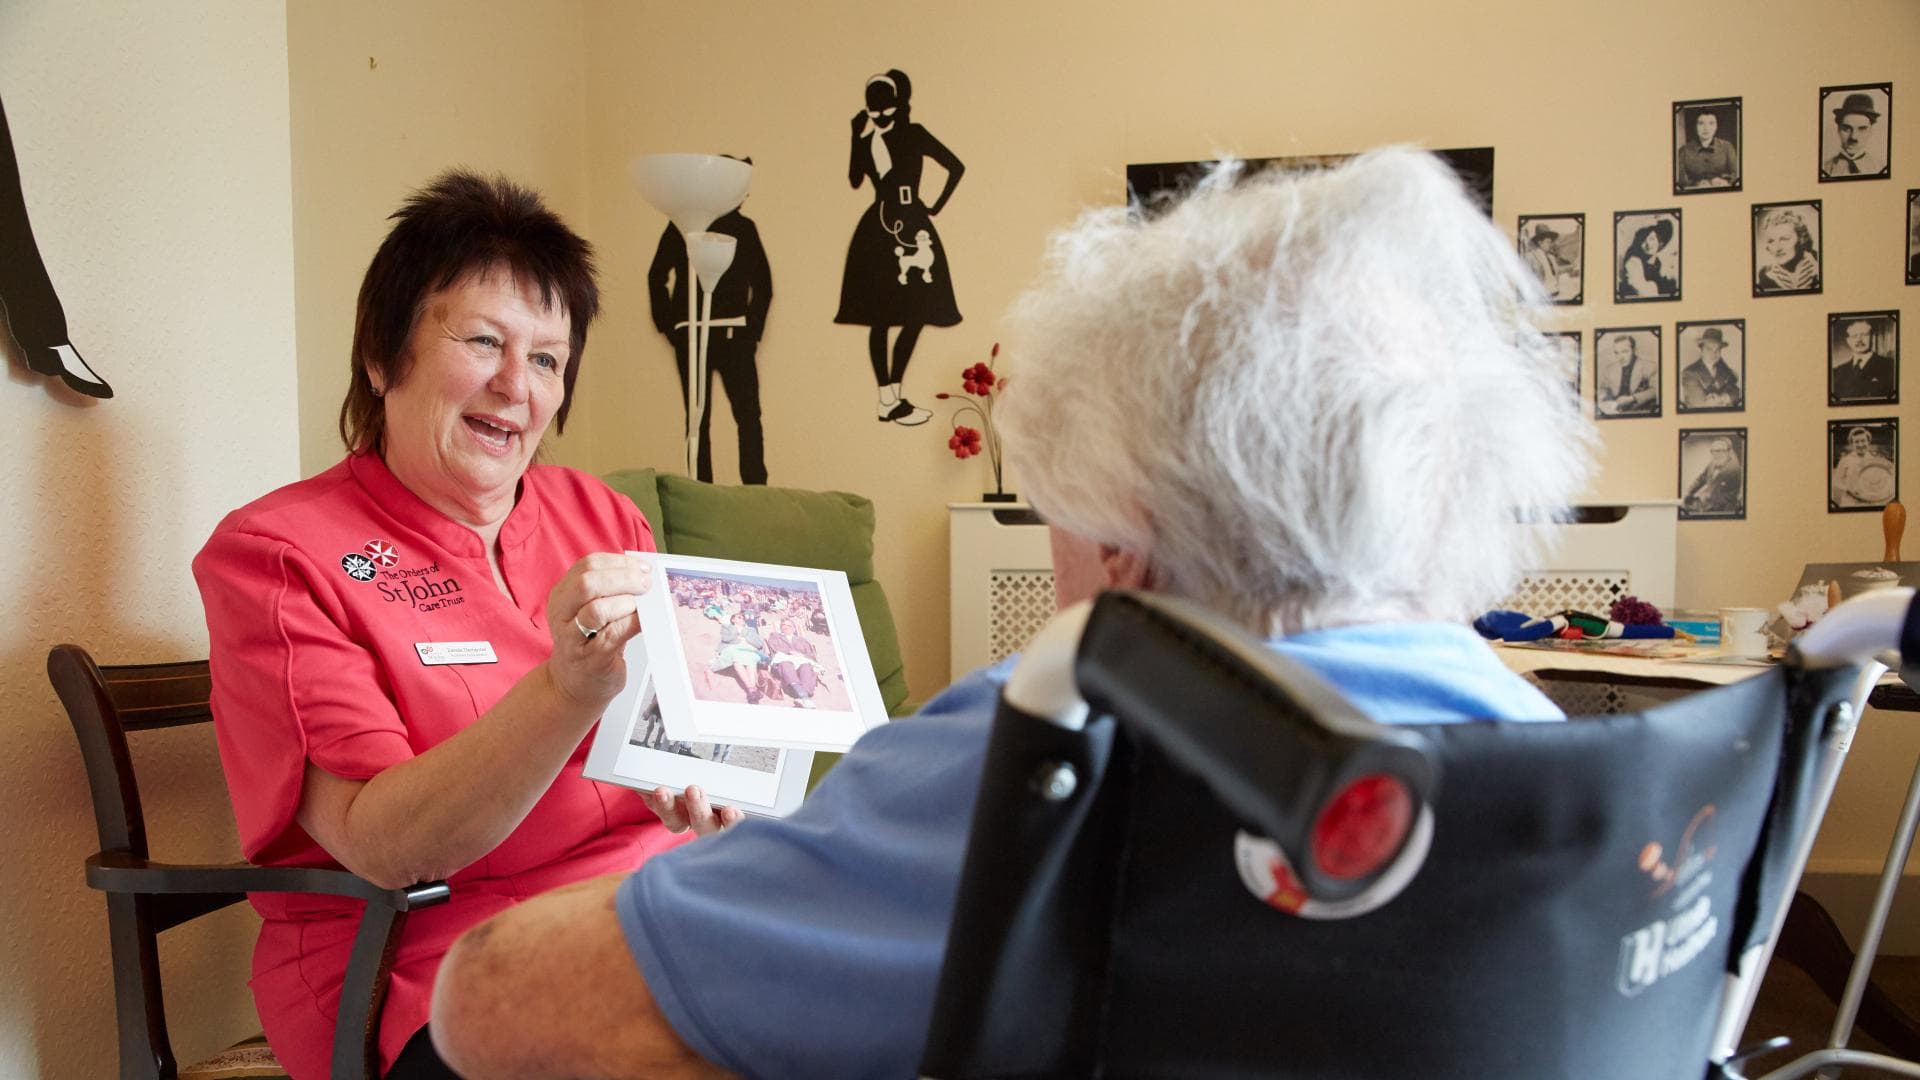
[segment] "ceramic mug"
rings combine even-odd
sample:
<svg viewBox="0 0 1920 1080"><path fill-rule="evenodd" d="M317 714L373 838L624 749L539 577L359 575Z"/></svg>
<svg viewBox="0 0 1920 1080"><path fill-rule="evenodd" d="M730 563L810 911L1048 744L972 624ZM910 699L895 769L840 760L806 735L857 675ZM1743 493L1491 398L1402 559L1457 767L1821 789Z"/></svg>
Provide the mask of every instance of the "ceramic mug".
<svg viewBox="0 0 1920 1080"><path fill-rule="evenodd" d="M1770 614L1764 609L1739 607L1719 609L1721 651L1726 654L1744 656L1766 656L1770 644L1764 628Z"/></svg>

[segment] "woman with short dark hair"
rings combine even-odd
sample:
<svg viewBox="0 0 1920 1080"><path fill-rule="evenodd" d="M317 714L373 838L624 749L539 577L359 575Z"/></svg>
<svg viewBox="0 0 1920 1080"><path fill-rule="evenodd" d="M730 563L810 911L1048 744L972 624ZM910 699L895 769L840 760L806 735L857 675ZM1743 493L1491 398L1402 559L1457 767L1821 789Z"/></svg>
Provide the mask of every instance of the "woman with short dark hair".
<svg viewBox="0 0 1920 1080"><path fill-rule="evenodd" d="M193 563L209 622L216 731L245 856L262 865L342 866L385 888L448 878L450 901L408 916L381 1016L380 1058L390 1077L450 1076L426 1037L428 991L444 951L464 929L532 894L637 864L680 841L672 832L723 823L691 790L686 805L593 784L582 777L586 735L625 680L624 645L639 628L632 596L648 588L649 566L625 552L654 550L651 528L632 503L587 474L533 463L546 430L564 425L598 298L591 248L531 193L504 180L451 171L406 199L367 270L358 301L349 390L339 416L348 457L321 474L277 490L227 516ZM319 895L262 895L252 986L266 1036L293 1077L324 1077L359 903Z"/></svg>

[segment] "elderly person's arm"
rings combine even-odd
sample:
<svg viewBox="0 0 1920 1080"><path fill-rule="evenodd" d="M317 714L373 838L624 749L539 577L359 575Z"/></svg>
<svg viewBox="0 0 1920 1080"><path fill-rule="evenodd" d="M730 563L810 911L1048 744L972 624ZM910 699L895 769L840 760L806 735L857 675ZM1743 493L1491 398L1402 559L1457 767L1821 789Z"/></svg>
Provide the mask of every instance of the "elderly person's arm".
<svg viewBox="0 0 1920 1080"><path fill-rule="evenodd" d="M614 898L620 878L607 877L560 889L504 913L459 940L443 962L432 1005L434 1041L446 1061L468 1080L650 1077L671 1080L731 1076L699 1056L673 1030L634 963L615 915Z"/></svg>

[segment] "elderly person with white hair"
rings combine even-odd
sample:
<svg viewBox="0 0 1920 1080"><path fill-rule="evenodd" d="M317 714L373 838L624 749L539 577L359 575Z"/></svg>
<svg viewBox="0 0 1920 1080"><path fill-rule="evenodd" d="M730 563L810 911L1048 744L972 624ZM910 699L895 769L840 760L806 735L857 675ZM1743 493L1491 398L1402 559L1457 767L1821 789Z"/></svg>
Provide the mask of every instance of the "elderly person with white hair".
<svg viewBox="0 0 1920 1080"><path fill-rule="evenodd" d="M1383 722L1559 718L1559 712L1462 624L1513 585L1540 534L1512 522L1557 512L1587 477L1592 430L1567 389L1566 357L1533 323L1544 298L1538 281L1442 164L1425 154L1393 149L1321 173L1238 178L1226 169L1147 223L1118 208L1092 212L1054 240L1044 275L1013 311L1016 364L998 418L1034 503L1052 525L1057 592L1063 606L1108 587L1144 588L1192 598L1229 614ZM436 985L434 1038L463 1076L912 1076L924 1043L1003 664L964 676L913 718L870 732L789 820L753 820L654 859L637 872L529 900L470 934L451 953Z"/></svg>

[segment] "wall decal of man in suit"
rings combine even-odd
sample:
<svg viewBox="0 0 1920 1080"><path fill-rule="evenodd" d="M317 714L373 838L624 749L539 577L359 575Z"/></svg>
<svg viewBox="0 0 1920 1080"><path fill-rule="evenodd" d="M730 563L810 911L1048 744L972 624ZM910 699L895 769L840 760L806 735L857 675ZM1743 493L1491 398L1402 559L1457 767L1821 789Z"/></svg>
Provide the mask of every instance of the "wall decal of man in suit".
<svg viewBox="0 0 1920 1080"><path fill-rule="evenodd" d="M705 483L713 480L710 430L712 381L716 373L725 389L739 438L739 464L742 484L767 484L767 479L756 355L773 297L770 266L755 223L736 207L714 221L707 229L736 239L733 261L715 286L712 298L712 324L708 333L705 404L698 422L697 478ZM685 240L676 225L669 223L663 231L647 276L653 325L674 345L683 402L687 399L689 371L689 337L687 323L688 258Z"/></svg>
<svg viewBox="0 0 1920 1080"><path fill-rule="evenodd" d="M89 368L70 340L65 313L46 270L31 229L19 168L3 103L0 103L0 314L20 357L33 372L60 380L73 391L96 399L113 397L110 386Z"/></svg>

